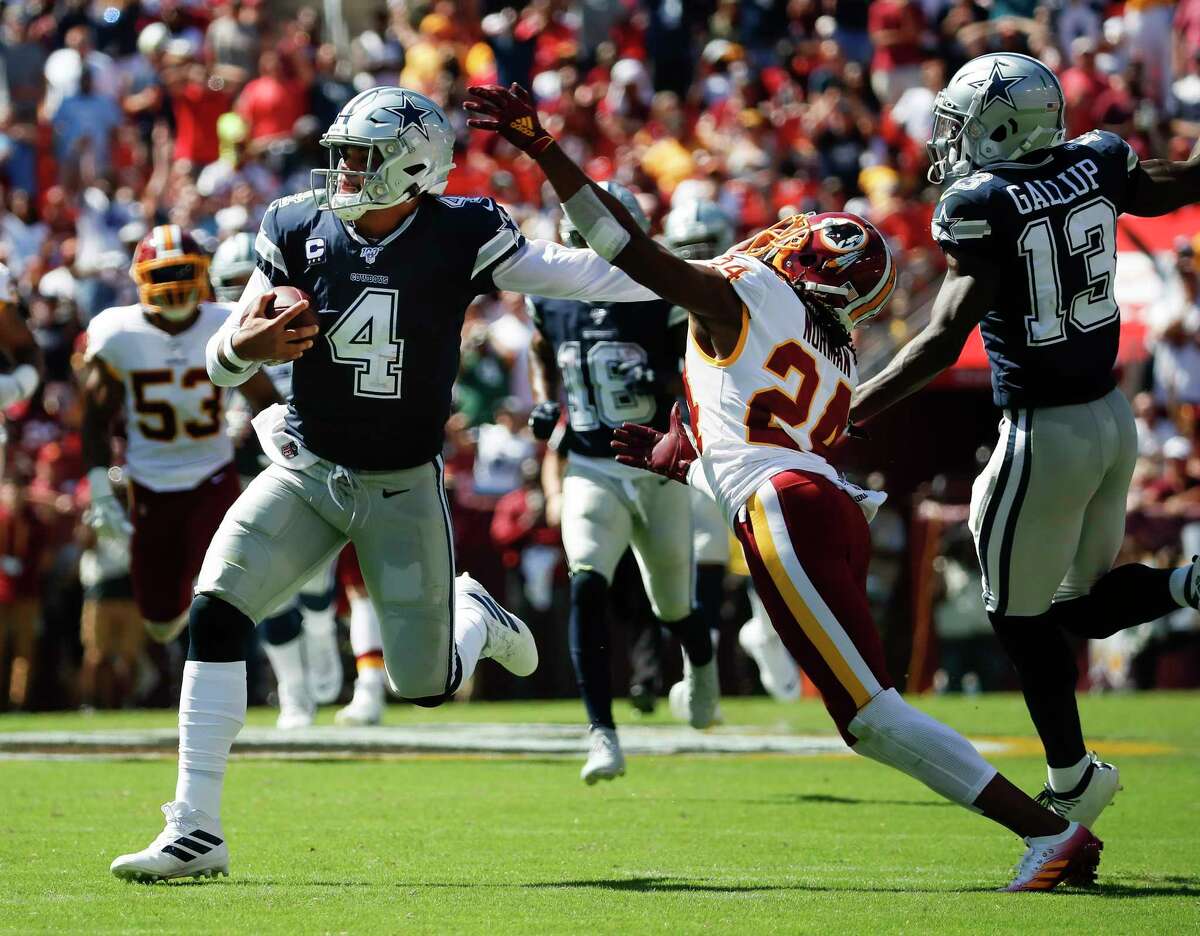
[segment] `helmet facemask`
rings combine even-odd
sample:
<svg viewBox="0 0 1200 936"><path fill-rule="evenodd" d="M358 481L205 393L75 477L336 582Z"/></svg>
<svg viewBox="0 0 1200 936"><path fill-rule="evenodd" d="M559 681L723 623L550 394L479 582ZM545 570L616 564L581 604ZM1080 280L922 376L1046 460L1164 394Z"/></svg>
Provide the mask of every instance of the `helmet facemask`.
<svg viewBox="0 0 1200 936"><path fill-rule="evenodd" d="M940 184L946 179L966 174L970 169L970 163L962 157L962 140L966 123L964 118L945 109L943 103L941 93L935 103L934 118L930 140L925 143L930 166L927 177L932 184Z"/></svg>
<svg viewBox="0 0 1200 936"><path fill-rule="evenodd" d="M209 277L209 257L193 254L179 256L140 262L134 266L133 278L138 288L139 301L146 311L170 321L182 321L194 314L199 303L210 297Z"/></svg>
<svg viewBox="0 0 1200 936"><path fill-rule="evenodd" d="M342 220L354 221L368 211L398 206L411 200L421 193L422 177L430 170L426 164L409 160L413 148L405 140L392 140L379 144L369 140L341 139L332 141L325 137L320 142L329 150L329 168L325 170L312 170L310 182L313 189L323 193L323 205L333 210ZM412 183L397 195L392 192L385 176L389 169L412 179ZM352 165L363 165L362 169L348 168ZM445 186L444 179L440 190Z"/></svg>

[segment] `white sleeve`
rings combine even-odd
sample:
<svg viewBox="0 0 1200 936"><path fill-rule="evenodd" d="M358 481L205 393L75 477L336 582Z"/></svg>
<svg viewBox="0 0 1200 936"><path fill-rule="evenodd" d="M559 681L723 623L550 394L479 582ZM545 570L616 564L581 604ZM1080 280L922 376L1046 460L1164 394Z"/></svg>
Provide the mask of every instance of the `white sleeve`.
<svg viewBox="0 0 1200 936"><path fill-rule="evenodd" d="M246 310L264 293L273 288L268 278L261 271L256 269L247 283L242 294L224 323L209 340L206 346L206 368L213 385L225 387L235 387L244 383L261 368L261 362L249 362L238 357L232 348L232 337L239 328Z"/></svg>
<svg viewBox="0 0 1200 936"><path fill-rule="evenodd" d="M590 250L567 248L549 241L532 240L493 270L492 279L498 289L543 297L591 301L636 302L658 300L658 296Z"/></svg>

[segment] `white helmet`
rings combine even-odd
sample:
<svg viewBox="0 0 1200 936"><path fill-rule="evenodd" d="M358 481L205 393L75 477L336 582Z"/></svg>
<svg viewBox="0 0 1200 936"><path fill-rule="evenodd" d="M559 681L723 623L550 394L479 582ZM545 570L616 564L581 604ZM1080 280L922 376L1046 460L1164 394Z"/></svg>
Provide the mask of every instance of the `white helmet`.
<svg viewBox="0 0 1200 936"><path fill-rule="evenodd" d="M214 254L209 271L215 296L218 301L236 301L240 296L244 287L256 268L255 238L251 233L242 232L233 235L221 242Z"/></svg>
<svg viewBox="0 0 1200 936"><path fill-rule="evenodd" d="M703 200L691 200L673 208L664 220L662 240L676 255L689 260L700 260L711 259L721 255L734 243L734 229L724 211L714 202Z"/></svg>
<svg viewBox="0 0 1200 936"><path fill-rule="evenodd" d="M600 188L620 201L643 231L649 231L650 222L641 207L636 197L628 188L614 181L598 182ZM587 242L578 232L568 216L564 212L559 223L560 242L566 246L576 248L587 248Z"/></svg>
<svg viewBox="0 0 1200 936"><path fill-rule="evenodd" d="M330 151L329 169L311 171L311 184L320 206L332 209L342 220L353 221L368 211L402 205L423 193L442 194L453 164L454 132L443 110L427 96L400 87L378 87L363 91L346 104L319 142ZM365 171L346 170L342 157L345 146L369 149Z"/></svg>
<svg viewBox="0 0 1200 936"><path fill-rule="evenodd" d="M962 176L993 163L1012 160L1062 142L1064 135L1064 95L1055 74L1038 60L1021 54L994 53L979 56L962 67L935 99L932 138L926 143L931 165L927 178L935 184Z"/></svg>

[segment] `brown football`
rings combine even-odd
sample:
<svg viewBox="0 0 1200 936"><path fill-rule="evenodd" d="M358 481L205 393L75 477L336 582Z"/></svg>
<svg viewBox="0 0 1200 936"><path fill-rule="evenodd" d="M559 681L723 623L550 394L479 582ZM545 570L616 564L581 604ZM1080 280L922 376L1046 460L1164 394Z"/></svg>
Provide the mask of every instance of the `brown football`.
<svg viewBox="0 0 1200 936"><path fill-rule="evenodd" d="M284 312L293 305L302 300L312 301L308 294L297 288L285 285L276 287L273 291L275 296L272 308L267 311L267 317L273 318ZM293 328L319 324L319 318L315 309L310 304L308 308L298 314L291 322L288 327Z"/></svg>

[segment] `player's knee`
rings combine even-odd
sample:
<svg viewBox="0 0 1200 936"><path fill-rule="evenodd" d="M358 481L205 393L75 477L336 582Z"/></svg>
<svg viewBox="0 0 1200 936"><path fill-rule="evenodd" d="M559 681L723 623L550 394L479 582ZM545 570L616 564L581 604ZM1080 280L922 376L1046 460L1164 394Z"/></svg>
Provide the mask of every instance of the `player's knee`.
<svg viewBox="0 0 1200 936"><path fill-rule="evenodd" d="M589 568L582 568L572 571L570 579L571 599L573 604L584 602L598 601L603 602L607 597L608 581L601 573Z"/></svg>
<svg viewBox="0 0 1200 936"><path fill-rule="evenodd" d="M246 646L254 626L250 618L224 600L214 595L199 594L193 600L189 614L189 634L190 640L189 659L207 662L236 662L246 659Z"/></svg>
<svg viewBox="0 0 1200 936"><path fill-rule="evenodd" d="M685 620L692 614L694 609L691 595L688 591L676 589L678 593L674 594L656 595L652 593L649 596L652 610L656 617L665 624L675 624ZM685 569L681 580L686 582L689 578Z"/></svg>
<svg viewBox="0 0 1200 936"><path fill-rule="evenodd" d="M259 635L264 642L270 645L277 646L289 643L299 637L302 631L303 624L300 612L294 607L282 613L268 618L261 622L258 628Z"/></svg>
<svg viewBox="0 0 1200 936"><path fill-rule="evenodd" d="M1074 652L1063 633L1054 622L1051 613L1030 617L1014 617L992 613L989 617L997 637L1013 664L1024 688L1055 685L1069 686L1073 689L1078 676L1078 670Z"/></svg>

